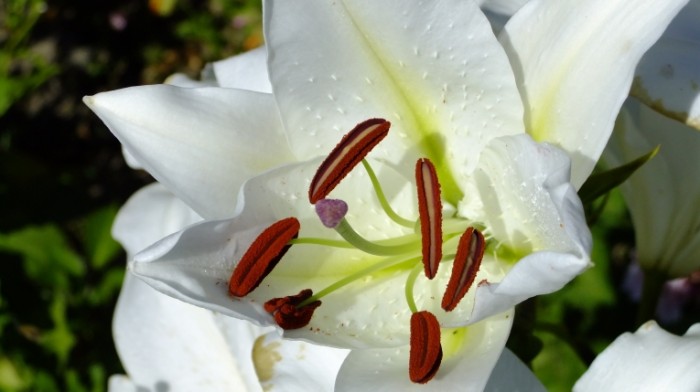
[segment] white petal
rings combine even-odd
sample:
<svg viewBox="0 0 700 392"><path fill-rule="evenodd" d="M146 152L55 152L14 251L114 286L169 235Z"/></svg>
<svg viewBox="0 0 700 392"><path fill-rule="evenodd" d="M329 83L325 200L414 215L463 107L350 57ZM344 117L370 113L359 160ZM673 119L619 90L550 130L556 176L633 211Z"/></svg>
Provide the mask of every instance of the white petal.
<svg viewBox="0 0 700 392"><path fill-rule="evenodd" d="M361 1L348 0L333 2L299 1L265 3L265 23L271 81L296 157L324 156L337 143L341 136L361 121L375 116L392 121L392 129L387 139L373 151L374 156L410 169L417 156L416 146L422 155L434 159L439 168L445 163L458 181L473 167L480 151L488 140L496 136L523 132L522 106L509 64L486 19L476 5L468 1L453 1L413 3L408 7L401 1Z"/></svg>
<svg viewBox="0 0 700 392"><path fill-rule="evenodd" d="M517 12L524 5L531 0L477 0L476 2L482 9L487 10L491 12L497 13L502 15L511 16Z"/></svg>
<svg viewBox="0 0 700 392"><path fill-rule="evenodd" d="M700 129L700 100L698 94L700 90L700 32L698 20L700 20L700 1L692 0L687 5L678 15L658 42L645 54L637 68L631 94L665 115L683 122L696 129Z"/></svg>
<svg viewBox="0 0 700 392"><path fill-rule="evenodd" d="M272 88L269 79L267 69L267 55L265 47L260 47L207 65L208 69L204 72L211 72L216 81L220 87L232 88L248 90L267 93L272 93Z"/></svg>
<svg viewBox="0 0 700 392"><path fill-rule="evenodd" d="M220 387L241 387L243 381L249 387L245 390L261 390L249 359L255 338L263 332L244 321L229 319L228 324L220 322L213 313L176 300L159 293L128 273L116 308L113 324L115 343L123 364L135 384L155 390L158 385L170 385L181 391L195 386L200 390L215 390ZM132 254L158 239L200 219L195 213L159 184L152 184L142 189L131 197L118 213L113 228L113 234L125 247L128 254ZM114 387L129 387L122 379L114 380ZM233 333L238 339L227 339ZM208 360L217 362L209 365ZM110 389L113 383L110 379Z"/></svg>
<svg viewBox="0 0 700 392"><path fill-rule="evenodd" d="M272 392L332 391L339 370L350 350L332 348L299 341L283 339L277 333L273 332L260 337L256 342L253 357L264 390Z"/></svg>
<svg viewBox="0 0 700 392"><path fill-rule="evenodd" d="M98 94L84 99L85 103L96 112L133 156L158 180L201 215L208 218L232 216L238 190L245 179L291 159L272 97L266 94L240 90L216 88L181 88L165 85L155 85L131 88Z"/></svg>
<svg viewBox="0 0 700 392"><path fill-rule="evenodd" d="M546 392L545 388L530 369L516 356L509 349L504 349L494 369L484 390L487 392Z"/></svg>
<svg viewBox="0 0 700 392"><path fill-rule="evenodd" d="M624 112L603 157L604 162L611 167L626 163L660 145L659 153L634 174L621 187L634 224L639 263L646 268L663 271L673 277L683 277L700 268L700 186L697 180L700 176L700 135L693 129L659 114L630 99L624 106L629 112Z"/></svg>
<svg viewBox="0 0 700 392"><path fill-rule="evenodd" d="M269 299L296 294L302 289L311 287L318 290L379 260L357 251L307 245L293 246L262 285L242 300L231 298L228 293L228 281L235 265L253 240L263 229L279 219L294 216L301 220L301 237L339 238L334 232L322 226L307 198L307 186L321 160L315 160L308 163L285 166L252 179L246 183L240 206L241 214L231 220L203 222L166 238L135 257L130 265L133 271L159 290L188 302L236 317L241 317L260 324L272 325L272 319L260 306ZM393 314L409 310L402 300L404 275L393 276L399 283L380 285L384 280L363 279L345 288L343 293L323 298L324 305L317 309L308 328L285 332L289 336L307 339L338 346L395 345L407 342L407 325L394 323ZM331 195L341 196L350 204L349 221L359 222L365 236L371 239L383 239L412 232L391 222L379 209L365 172L360 169L352 172ZM415 216L415 189L388 166L374 162L373 166L390 194L393 206L404 216ZM377 303L375 295L382 295L383 287L388 287L386 296L394 300ZM387 309L377 309L369 318L369 311L379 306ZM358 300L353 297L355 292L364 294Z"/></svg>
<svg viewBox="0 0 700 392"><path fill-rule="evenodd" d="M465 328L466 332L442 329L443 359L439 370L432 380L423 385L412 383L409 378L408 371L409 346L381 349L352 350L341 368L336 384L336 392L357 390L388 391L483 391L490 375L502 351L510 331L513 312L509 311ZM463 333L463 342L458 338L453 341L449 338L451 333L457 333L459 337Z"/></svg>
<svg viewBox="0 0 700 392"><path fill-rule="evenodd" d="M127 376L121 375L111 375L108 381L108 392L139 392L137 387Z"/></svg>
<svg viewBox="0 0 700 392"><path fill-rule="evenodd" d="M537 140L552 142L562 147L573 156L572 183L578 188L589 175L603 150L612 130L615 118L628 92L636 65L643 54L658 38L687 0L671 0L667 1L643 0L632 2L625 0L600 0L582 1L576 0L544 1L532 0L509 20L500 37L511 59L526 107L525 121L528 132Z"/></svg>
<svg viewBox="0 0 700 392"><path fill-rule="evenodd" d="M653 321L649 321L638 329L634 334L626 333L620 336L594 360L590 368L574 386L574 391L580 392L605 390L610 391L626 390L665 391L691 392L700 390L700 374L697 370L697 365L700 360L700 324L694 324L683 337L673 335L663 330Z"/></svg>
<svg viewBox="0 0 700 392"><path fill-rule="evenodd" d="M158 240L190 224L202 219L184 203L178 199L160 184L154 183L143 188L134 194L130 198L120 210L115 219L112 229L112 235L125 249L128 255L133 255Z"/></svg>
<svg viewBox="0 0 700 392"><path fill-rule="evenodd" d="M526 135L494 139L483 153L474 177L473 199L460 204L460 214L483 223L487 233L517 255L527 255L516 263L499 283L479 284L473 316L475 320L505 310L530 297L556 291L590 266L589 254L592 242L580 200L569 180L569 159L565 153L552 145L535 143Z"/></svg>
<svg viewBox="0 0 700 392"><path fill-rule="evenodd" d="M216 87L217 83L212 80L198 80L192 79L186 75L181 73L177 73L170 76L166 79L164 83L170 85L186 88L209 87Z"/></svg>
<svg viewBox="0 0 700 392"><path fill-rule="evenodd" d="M228 344L228 348L233 358L237 360L237 368L249 391L256 391L265 390L262 386L256 370L257 366L253 358L256 342L265 335L276 330L272 327L261 327L241 320L216 313L212 313L217 326L220 332Z"/></svg>
<svg viewBox="0 0 700 392"><path fill-rule="evenodd" d="M245 384L239 372L238 360L248 360L248 358L234 358L217 326L212 313L163 295L131 275L127 275L117 306L113 323L115 341L119 355L126 370L134 384L154 390L165 388L169 391L198 391L245 390Z"/></svg>

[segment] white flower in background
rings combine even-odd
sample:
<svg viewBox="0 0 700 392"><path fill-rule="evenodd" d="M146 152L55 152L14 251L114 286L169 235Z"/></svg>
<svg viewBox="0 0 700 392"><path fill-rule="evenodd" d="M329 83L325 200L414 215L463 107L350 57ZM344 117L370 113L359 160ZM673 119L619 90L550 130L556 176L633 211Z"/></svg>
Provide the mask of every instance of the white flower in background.
<svg viewBox="0 0 700 392"><path fill-rule="evenodd" d="M335 388L413 388L406 371L434 388L482 389L501 351L510 327L512 306L532 296L555 291L587 267L590 237L574 187L569 183L569 158L551 145L533 143L524 132L568 148L573 155L575 186L583 182L604 146L638 59L685 1L663 2L641 1L632 8L622 1L589 1L529 2L511 19L501 35L505 51L476 5L467 1L406 4L402 2L267 2L264 15L270 82L274 96L259 86L227 85L238 88L149 86L86 97L86 102L116 134L132 157L208 221L161 240L134 258L131 269L160 291L197 305L268 326L274 320L261 304L311 288L316 296L287 308L295 322L308 315L308 324L285 331L285 336L354 349L343 365ZM343 199L351 206L345 222L370 241L344 239L320 224L306 196L310 180L342 134L369 118L387 118L392 128L367 158L389 200L381 206L366 170L355 168L329 196ZM297 231L287 218L294 217L302 224L298 239L270 274L255 272L263 283L232 299L229 279L246 251L263 253L271 239L282 238L262 260L271 263ZM440 303L451 275L462 289L478 282L465 296L452 294L453 310L445 311ZM485 247L480 269L454 274L450 266L479 260ZM409 350L431 356L421 363L408 365ZM238 277L248 286L254 286L247 269L236 268ZM424 156L423 168L414 179L414 162ZM259 50L248 58L256 65L263 57ZM424 268L436 275L432 281L419 273ZM420 263L425 250L430 248L425 267ZM416 188L430 200L416 200ZM435 174L425 172L433 161ZM282 237L267 236L280 229Z"/></svg>
<svg viewBox="0 0 700 392"><path fill-rule="evenodd" d="M659 391L692 392L700 390L700 372L696 371L700 357L700 324L696 324L689 328L684 336L677 336L664 331L652 320L643 325L634 333L625 333L620 336L594 360L590 368L573 387L575 392L624 391Z"/></svg>
<svg viewBox="0 0 700 392"><path fill-rule="evenodd" d="M117 350L129 377L117 375L110 377L109 392L136 391L264 391L286 391L330 390L347 351L282 339L272 328L261 328L244 321L224 316L177 300L158 292L131 274L127 274L115 312L113 329ZM146 187L135 194L119 212L113 230L114 235L131 255L154 241L202 218L158 184Z"/></svg>
<svg viewBox="0 0 700 392"><path fill-rule="evenodd" d="M700 134L694 129L661 115L630 99L619 119L617 128L603 156L603 162L612 167L625 163L659 146L659 153L621 185L623 196L630 211L635 231L637 260L644 270L660 273L667 277L685 277L700 269L700 180Z"/></svg>
<svg viewBox="0 0 700 392"><path fill-rule="evenodd" d="M666 116L677 120L695 129L700 129L700 0L691 0L685 8L681 10L660 39L643 57L635 73L635 79L630 94L655 110Z"/></svg>

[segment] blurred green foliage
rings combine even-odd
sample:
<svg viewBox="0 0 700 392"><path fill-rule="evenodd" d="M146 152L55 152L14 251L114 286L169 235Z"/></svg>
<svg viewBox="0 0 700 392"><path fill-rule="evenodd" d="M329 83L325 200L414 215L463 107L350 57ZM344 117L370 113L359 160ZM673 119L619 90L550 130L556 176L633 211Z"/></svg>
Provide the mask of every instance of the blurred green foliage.
<svg viewBox="0 0 700 392"><path fill-rule="evenodd" d="M128 168L123 160L118 142L81 101L84 95L134 85L162 82L168 75L180 72L196 78L204 64L262 44L260 1L128 0L120 2L16 0L0 0L0 391L105 391L110 374L124 373L115 350L111 332L111 319L124 274L124 254L109 234L118 208L135 190L152 180L147 174Z"/></svg>

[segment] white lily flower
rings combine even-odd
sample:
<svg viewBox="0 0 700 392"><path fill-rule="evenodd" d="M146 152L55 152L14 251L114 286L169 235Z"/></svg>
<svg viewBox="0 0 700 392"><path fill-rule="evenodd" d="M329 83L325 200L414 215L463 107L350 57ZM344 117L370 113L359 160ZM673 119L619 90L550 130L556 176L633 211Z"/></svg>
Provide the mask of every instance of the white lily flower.
<svg viewBox="0 0 700 392"><path fill-rule="evenodd" d="M592 97L603 96L620 101L626 94L625 76L684 0L664 3L645 1L630 11L622 1L562 2L533 2L522 8L506 27L510 60L477 6L469 1L406 4L398 1L266 2L264 16L270 81L274 96L255 89L189 88L155 85L86 97L86 101L146 169L207 220L164 239L133 258L131 269L158 290L197 305L266 326L275 320L261 304L312 287L317 295L292 309L311 317L303 328L285 331L285 336L355 349L342 368L336 389L350 389L360 373L382 370L382 374L406 373L410 346L420 352L435 349L434 322L423 316L425 339L412 337L409 326L420 309L436 316L444 363L428 386L444 388L458 382L462 389L482 390L509 332L513 306L522 300L559 289L589 265L590 237L574 187L569 183L570 159L556 147L532 142L525 130L547 139L556 130L581 133L593 129L595 136L576 146L579 177L584 178L608 136L617 107L598 104ZM367 173L360 168L351 172L330 195L347 201L351 209L346 218L369 243L354 239L344 244L337 235L320 224L305 193L322 160L346 131L362 120L386 116L392 129L367 160L387 194L392 209L407 219L396 219L390 209L379 204ZM302 223L300 237L273 270L255 290L232 299L230 278L247 250L264 253L270 229L290 215ZM486 247L477 276L473 269L457 280L463 288L477 282L461 301L452 293L452 310L444 311L441 302L454 256L461 251L472 261ZM434 235L429 243L441 247L445 257L432 280L419 275L426 236L415 231L418 220L422 227L442 226L446 236ZM422 156L434 161L442 193L417 202L413 163ZM516 39L542 18L550 28L529 32L537 44L525 45ZM625 52L624 61L601 61L601 51L591 53L596 45L611 58ZM462 371L476 357L481 364L465 381ZM408 378L382 377L389 390ZM466 245L459 245L457 239L464 232L473 233ZM563 87L544 78L556 70ZM393 350L378 363L375 350ZM549 53L550 45L576 65ZM323 304L311 314L310 304L321 297ZM587 120L575 125L560 113ZM282 233L291 237L293 228L283 221ZM480 241L471 226L483 231L487 239ZM627 23L604 24L613 15ZM283 241L270 249L273 254L282 253ZM443 221L435 218L441 198ZM237 277L250 284L248 271ZM525 96L528 110L524 111L521 95ZM418 212L427 207L429 218ZM523 65L512 72L511 63ZM274 257L264 257L271 267ZM590 17L578 18L582 10Z"/></svg>
<svg viewBox="0 0 700 392"><path fill-rule="evenodd" d="M116 347L128 376L115 375L110 378L109 392L167 390L172 392L183 391L284 391L331 390L338 370L348 351L283 339L271 328L262 328L241 320L223 316L164 295L128 273L116 308L113 324ZM154 241L187 225L202 219L158 183L146 187L135 194L119 212L112 231L130 256Z"/></svg>
<svg viewBox="0 0 700 392"><path fill-rule="evenodd" d="M621 185L623 196L630 211L635 231L638 262L644 270L661 272L668 277L685 277L700 269L700 184L697 180L700 176L700 135L692 128L661 115L630 99L625 106L626 110L622 112L615 132L603 157L603 162L612 167L628 162L660 145L659 153Z"/></svg>
<svg viewBox="0 0 700 392"><path fill-rule="evenodd" d="M655 45L645 54L636 70L634 82L630 94L660 113L677 120L696 129L700 129L700 65L700 7L700 0L692 0L681 11Z"/></svg>
<svg viewBox="0 0 700 392"><path fill-rule="evenodd" d="M660 391L691 392L700 390L700 372L697 372L697 365L700 360L700 324L695 324L689 328L684 336L680 337L669 333L660 328L654 321L649 321L641 326L635 333L625 333L620 336L594 360L590 368L578 381L573 388L575 392L622 391Z"/></svg>

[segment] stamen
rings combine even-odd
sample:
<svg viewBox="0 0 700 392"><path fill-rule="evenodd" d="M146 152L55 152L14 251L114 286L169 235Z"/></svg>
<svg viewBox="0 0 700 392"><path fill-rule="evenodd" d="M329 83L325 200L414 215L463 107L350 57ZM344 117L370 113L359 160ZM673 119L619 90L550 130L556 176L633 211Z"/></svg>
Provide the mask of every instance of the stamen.
<svg viewBox="0 0 700 392"><path fill-rule="evenodd" d="M335 199L321 199L316 203L315 208L316 212L324 226L328 228L336 228L340 222L348 212L348 205L343 200Z"/></svg>
<svg viewBox="0 0 700 392"><path fill-rule="evenodd" d="M372 183L375 193L380 204L385 213L389 216L389 218L400 225L410 228L414 228L415 222L404 218L394 211L388 201L378 180L374 171L366 160L363 158L362 163Z"/></svg>
<svg viewBox="0 0 700 392"><path fill-rule="evenodd" d="M264 309L274 317L276 323L282 328L286 330L302 328L309 323L315 309L321 305L321 301L315 301L301 306L297 306L313 295L312 289L304 289L296 295L272 299L264 303Z"/></svg>
<svg viewBox="0 0 700 392"><path fill-rule="evenodd" d="M352 169L387 135L391 124L383 119L370 119L358 124L355 128L345 135L320 166L311 183L309 190L309 201L313 204L327 196Z"/></svg>
<svg viewBox="0 0 700 392"><path fill-rule="evenodd" d="M482 261L485 249L485 240L483 234L471 226L465 232L460 239L455 257L449 282L441 304L442 308L447 311L452 311L466 294L474 281Z"/></svg>
<svg viewBox="0 0 700 392"><path fill-rule="evenodd" d="M440 193L440 185L438 181L436 170L431 161L426 158L417 160L415 172L418 192L419 214L421 228L423 261L426 276L432 280L436 274L442 255L442 207Z"/></svg>
<svg viewBox="0 0 700 392"><path fill-rule="evenodd" d="M431 380L437 372L441 363L443 353L440 341L440 327L436 317L431 313L427 311L412 313L411 322L410 343L409 366L409 376L412 382L424 384Z"/></svg>
<svg viewBox="0 0 700 392"><path fill-rule="evenodd" d="M289 241L297 237L300 229L300 223L296 218L290 217L278 221L267 228L255 239L234 269L229 282L229 293L234 296L243 297L253 291L272 270L290 247Z"/></svg>

